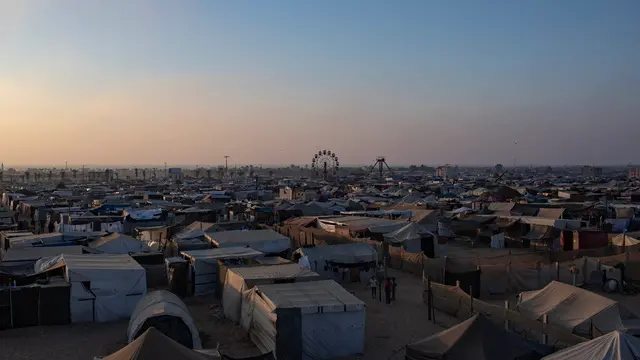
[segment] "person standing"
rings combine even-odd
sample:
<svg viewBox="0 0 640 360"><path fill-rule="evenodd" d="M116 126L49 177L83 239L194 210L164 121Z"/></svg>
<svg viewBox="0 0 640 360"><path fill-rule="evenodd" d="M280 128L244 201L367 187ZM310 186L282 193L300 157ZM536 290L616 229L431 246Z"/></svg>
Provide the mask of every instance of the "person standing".
<svg viewBox="0 0 640 360"><path fill-rule="evenodd" d="M375 300L377 295L377 289L378 285L377 281L375 277L371 277L369 281L369 287L371 288L371 292L372 298L373 299Z"/></svg>
<svg viewBox="0 0 640 360"><path fill-rule="evenodd" d="M392 301L396 301L396 293L397 285L396 278L394 277L392 278L391 279L392 284L391 293L391 299Z"/></svg>
<svg viewBox="0 0 640 360"><path fill-rule="evenodd" d="M391 302L391 296L392 286L391 279L389 278L387 278L384 285L385 294L385 298L386 304L390 304Z"/></svg>

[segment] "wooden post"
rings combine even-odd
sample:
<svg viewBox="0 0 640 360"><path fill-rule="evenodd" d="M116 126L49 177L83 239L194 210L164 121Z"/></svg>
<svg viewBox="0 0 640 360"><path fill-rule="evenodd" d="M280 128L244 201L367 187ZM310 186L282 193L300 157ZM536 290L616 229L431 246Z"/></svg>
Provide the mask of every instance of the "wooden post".
<svg viewBox="0 0 640 360"><path fill-rule="evenodd" d="M447 260L447 256L444 256L444 264L442 270L442 283L445 284L446 284L446 274Z"/></svg>
<svg viewBox="0 0 640 360"><path fill-rule="evenodd" d="M556 281L560 281L560 271L559 262L555 262L556 277Z"/></svg>
<svg viewBox="0 0 640 360"><path fill-rule="evenodd" d="M431 281L430 277L427 277L427 293L428 313L428 320L432 320L432 313L433 309L432 308Z"/></svg>
<svg viewBox="0 0 640 360"><path fill-rule="evenodd" d="M543 345L547 345L548 340L547 329L548 320L548 316L547 314L543 314L543 316L542 321L544 325L543 329L544 329L542 336L542 343Z"/></svg>
<svg viewBox="0 0 640 360"><path fill-rule="evenodd" d="M504 325L506 331L509 331L509 322L508 318L509 310L509 300L505 300L504 303Z"/></svg>

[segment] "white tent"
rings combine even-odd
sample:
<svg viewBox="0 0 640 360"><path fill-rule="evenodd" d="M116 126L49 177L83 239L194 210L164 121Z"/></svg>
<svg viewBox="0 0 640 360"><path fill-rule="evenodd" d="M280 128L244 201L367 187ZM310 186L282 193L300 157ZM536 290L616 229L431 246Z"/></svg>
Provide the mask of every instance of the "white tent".
<svg viewBox="0 0 640 360"><path fill-rule="evenodd" d="M640 359L640 339L628 334L617 331L613 331L590 341L578 344L552 354L543 358L543 360L625 360Z"/></svg>
<svg viewBox="0 0 640 360"><path fill-rule="evenodd" d="M264 255L262 252L246 247L227 247L223 248L207 249L186 251L180 252L190 264L190 280L193 285L195 296L210 294L214 292L218 283L218 273L219 269L218 260L239 259L250 259L260 257Z"/></svg>
<svg viewBox="0 0 640 360"><path fill-rule="evenodd" d="M295 263L288 264L259 266L249 266L230 268L226 272L223 290L222 303L225 316L229 319L237 323L240 321L240 315L242 299L242 294L246 291L258 285L272 284L280 281L295 282L320 280L320 275Z"/></svg>
<svg viewBox="0 0 640 360"><path fill-rule="evenodd" d="M105 322L130 317L137 303L146 293L146 272L135 260L128 255L97 254L75 255L62 254L53 258L41 259L36 263L35 268L37 273L64 267L64 279L71 284L71 298L70 303L72 323L85 322Z"/></svg>
<svg viewBox="0 0 640 360"><path fill-rule="evenodd" d="M130 236L117 233L112 233L101 238L89 244L89 247L96 249L108 254L129 254L143 252L148 252L149 248L147 244Z"/></svg>
<svg viewBox="0 0 640 360"><path fill-rule="evenodd" d="M433 235L433 234L420 225L414 222L409 222L408 224L397 230L386 234L384 234L384 241L392 245L402 245L406 251L413 252L421 252L421 240L423 236Z"/></svg>
<svg viewBox="0 0 640 360"><path fill-rule="evenodd" d="M360 278L367 279L375 270L378 257L378 252L370 245L366 243L350 243L348 244L342 244L323 246L304 248L299 249L295 252L302 257L306 257L311 269L317 273L325 279L340 280L342 273L333 269L338 268L360 268Z"/></svg>
<svg viewBox="0 0 640 360"><path fill-rule="evenodd" d="M552 281L547 286L539 290L520 293L517 309L522 315L532 319L542 319L543 315L547 315L549 323L583 334L589 333L590 325L602 334L622 328L622 323L619 306L617 302L584 289L556 281Z"/></svg>
<svg viewBox="0 0 640 360"><path fill-rule="evenodd" d="M129 343L133 342L140 335L149 327L153 327L160 331L174 340L189 348L196 349L202 349L200 336L193 319L186 306L175 294L162 290L158 290L150 293L140 300L136 306L130 319L127 334Z"/></svg>
<svg viewBox="0 0 640 360"><path fill-rule="evenodd" d="M334 281L319 281L266 285L259 285L243 294L241 321L242 327L249 332L250 339L263 353L275 351L277 357L308 360L322 360L360 354L364 351L365 327L365 304Z"/></svg>

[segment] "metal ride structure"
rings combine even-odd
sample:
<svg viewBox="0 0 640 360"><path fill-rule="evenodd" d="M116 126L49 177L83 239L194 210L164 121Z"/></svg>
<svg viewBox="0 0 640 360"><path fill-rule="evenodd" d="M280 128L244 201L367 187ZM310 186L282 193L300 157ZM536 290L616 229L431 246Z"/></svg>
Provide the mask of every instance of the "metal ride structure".
<svg viewBox="0 0 640 360"><path fill-rule="evenodd" d="M384 171L384 167L386 167L391 174L393 174L393 171L386 162L386 161L385 157L381 156L380 156L376 158L376 161L370 169L369 173L368 173L367 177L371 175L371 174L378 165L379 176L382 180Z"/></svg>
<svg viewBox="0 0 640 360"><path fill-rule="evenodd" d="M329 150L325 149L317 152L314 156L312 160L311 167L314 172L318 175L322 175L323 179L326 180L330 177L336 177L339 167L339 159L335 153Z"/></svg>

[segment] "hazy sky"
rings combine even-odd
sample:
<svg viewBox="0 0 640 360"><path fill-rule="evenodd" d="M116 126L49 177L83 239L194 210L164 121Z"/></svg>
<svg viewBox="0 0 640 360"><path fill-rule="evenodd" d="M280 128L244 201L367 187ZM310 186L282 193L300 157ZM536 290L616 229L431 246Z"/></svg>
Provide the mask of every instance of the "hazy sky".
<svg viewBox="0 0 640 360"><path fill-rule="evenodd" d="M61 0L0 0L0 160L7 164L146 164L218 164L229 154L233 163L256 164L309 163L314 152L325 148L336 152L344 164L367 163L384 154L390 163L459 164L511 164L514 154L518 164L591 164L640 162L640 0L546 0L462 1L290 0L265 1Z"/></svg>

